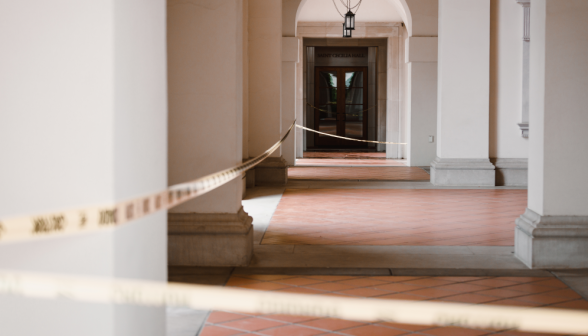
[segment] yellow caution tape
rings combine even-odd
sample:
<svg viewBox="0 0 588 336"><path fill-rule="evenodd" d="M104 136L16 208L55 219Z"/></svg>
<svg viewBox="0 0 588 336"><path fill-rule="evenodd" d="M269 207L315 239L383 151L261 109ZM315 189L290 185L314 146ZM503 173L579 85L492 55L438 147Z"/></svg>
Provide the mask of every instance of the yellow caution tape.
<svg viewBox="0 0 588 336"><path fill-rule="evenodd" d="M294 126L295 120L284 136L276 143L262 154L240 165L188 182L174 185L163 191L148 195L116 203L93 206L33 216L26 216L4 219L0 220L0 242L15 241L59 234L70 234L114 227L143 217L158 211L171 208L215 189L227 183L270 156L284 141Z"/></svg>
<svg viewBox="0 0 588 336"><path fill-rule="evenodd" d="M51 299L60 298L89 302L157 306L163 305L201 309L228 310L249 313L299 315L370 321L384 321L411 324L467 327L471 328L588 335L588 312L561 309L529 308L451 303L349 298L326 296L269 292L213 286L174 284L162 282L100 278L0 270L0 293L26 297ZM295 120L283 138L262 154L238 166L185 183L172 186L161 192L109 205L95 206L35 216L26 216L2 220L0 224L0 241L11 241L49 235L81 232L117 226L158 211L170 208L219 187L237 177L269 156L281 145L295 125ZM296 125L300 128L327 135L357 141L391 144L405 144L360 140L331 135Z"/></svg>
<svg viewBox="0 0 588 336"><path fill-rule="evenodd" d="M588 335L588 312L562 309L514 307L452 303L375 299L347 298L319 295L297 294L270 292L214 286L177 284L149 281L113 279L6 271L0 271L0 293L26 297L51 299L60 298L89 302L158 306L162 305L210 310L227 310L239 312L259 314L281 314L337 318L346 320L379 321L424 325L456 326L481 329L514 330L533 332Z"/></svg>
<svg viewBox="0 0 588 336"><path fill-rule="evenodd" d="M388 142L376 141L364 140L356 139L345 137L340 136L322 132L299 125L296 124L296 127L309 131L329 136L342 139L361 142L375 143L380 144L390 144L401 145L405 145L408 143L400 143Z"/></svg>

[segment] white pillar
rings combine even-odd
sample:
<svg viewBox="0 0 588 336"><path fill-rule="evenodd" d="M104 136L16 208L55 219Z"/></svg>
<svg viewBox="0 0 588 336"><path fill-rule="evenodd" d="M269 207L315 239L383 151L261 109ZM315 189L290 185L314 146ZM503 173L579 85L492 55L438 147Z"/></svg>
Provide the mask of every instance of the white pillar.
<svg viewBox="0 0 588 336"><path fill-rule="evenodd" d="M431 163L431 182L437 185L458 185L491 186L495 184L494 166L489 162L489 94L490 0L439 0L438 91L437 136L437 158Z"/></svg>
<svg viewBox="0 0 588 336"><path fill-rule="evenodd" d="M17 215L36 214L122 200L162 190L166 187L166 87L165 0L84 1L65 0L57 3L41 0L0 3L0 60L0 151L2 155L2 172L0 176L0 218ZM159 212L116 229L64 237L0 244L0 268L108 277L118 277L166 281L166 213ZM0 335L54 335L67 336L90 335L163 335L165 331L165 308L76 302L65 299L27 299L5 295L0 300Z"/></svg>
<svg viewBox="0 0 588 336"><path fill-rule="evenodd" d="M174 184L190 180L238 165L242 162L243 76L243 4L242 0L230 0L202 6L179 0L170 0L168 6L169 106L169 183ZM242 180L236 179L216 190L171 209L169 213L169 264L174 265L224 266L245 266L249 263L252 253L253 232L250 218L242 210Z"/></svg>
<svg viewBox="0 0 588 336"><path fill-rule="evenodd" d="M296 117L296 64L298 61L298 44L299 40L295 37L282 37L282 88L281 92L282 98L281 106L282 110L282 129L287 130L290 126ZM285 141L282 146L282 153L283 157L289 166L294 166L296 158L296 151L295 147L296 143L295 138L297 131L293 130Z"/></svg>
<svg viewBox="0 0 588 336"><path fill-rule="evenodd" d="M282 84L282 1L270 0L249 0L249 138L249 153L251 157L261 154L281 138L282 130L281 96ZM286 162L282 156L282 149L280 148L273 153L271 157L267 159L255 168L255 176L256 184L285 184L287 179Z"/></svg>
<svg viewBox="0 0 588 336"><path fill-rule="evenodd" d="M405 42L405 58L407 65L408 78L406 86L408 91L407 112L408 131L407 142L407 161L410 166L427 166L436 158L436 150L435 141L437 137L437 63L438 37L409 37Z"/></svg>
<svg viewBox="0 0 588 336"><path fill-rule="evenodd" d="M532 39L530 61L530 120L531 130L529 136L529 197L527 210L516 222L515 255L531 268L588 268L588 176L585 169L588 165L586 127L588 120L586 109L588 105L588 63L586 57L588 50L588 2L567 0L533 0L531 15L531 33Z"/></svg>

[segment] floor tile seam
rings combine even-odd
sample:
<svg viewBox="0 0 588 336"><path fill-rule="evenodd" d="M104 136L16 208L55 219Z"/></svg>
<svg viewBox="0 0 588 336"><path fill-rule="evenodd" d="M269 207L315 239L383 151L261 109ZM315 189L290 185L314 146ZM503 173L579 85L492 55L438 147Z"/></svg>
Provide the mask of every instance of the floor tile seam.
<svg viewBox="0 0 588 336"><path fill-rule="evenodd" d="M269 329L269 328L257 330L250 330L242 329L225 325L223 324L208 324L207 322L208 326L214 326L223 328L238 331L247 334L251 334L263 336L267 336L269 335L265 334L260 333L261 331Z"/></svg>

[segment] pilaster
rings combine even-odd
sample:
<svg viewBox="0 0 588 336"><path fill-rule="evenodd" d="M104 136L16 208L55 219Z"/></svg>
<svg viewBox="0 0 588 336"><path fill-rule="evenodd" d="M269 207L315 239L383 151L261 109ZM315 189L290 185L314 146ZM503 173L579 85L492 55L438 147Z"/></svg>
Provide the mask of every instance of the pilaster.
<svg viewBox="0 0 588 336"><path fill-rule="evenodd" d="M436 185L495 186L495 174L494 167L489 160L489 142L490 40L490 0L465 1L461 0L439 0L439 7L437 126L437 157L431 164L431 182Z"/></svg>
<svg viewBox="0 0 588 336"><path fill-rule="evenodd" d="M533 126L533 134L529 137L528 210L516 221L515 256L532 268L564 269L569 268L588 268L588 175L584 172L588 163L588 157L583 155L588 147L588 139L585 135L585 128L588 123L587 105L588 97L585 93L588 88L588 69L585 55L588 51L587 30L588 2L567 0L533 0L533 9L531 13L531 33L534 42L530 47L531 58L529 88L529 116Z"/></svg>

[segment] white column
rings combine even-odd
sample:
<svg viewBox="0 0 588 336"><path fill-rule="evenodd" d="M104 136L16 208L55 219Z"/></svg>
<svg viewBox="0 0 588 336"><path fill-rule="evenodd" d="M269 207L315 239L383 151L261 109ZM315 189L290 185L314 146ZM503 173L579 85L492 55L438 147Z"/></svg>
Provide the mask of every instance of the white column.
<svg viewBox="0 0 588 336"><path fill-rule="evenodd" d="M231 0L199 6L180 0L169 0L168 7L169 105L169 183L174 184L190 180L232 167L242 162L243 76L243 4L242 0ZM236 179L205 195L171 209L169 215L169 264L174 265L226 266L248 265L252 252L252 228L250 218L243 212L241 204L243 183Z"/></svg>
<svg viewBox="0 0 588 336"><path fill-rule="evenodd" d="M28 214L36 214L122 200L162 190L166 187L166 83L165 0L85 1L64 0L58 3L39 0L0 3L0 60L0 151L2 155L2 172L0 176L0 218ZM118 277L166 281L166 213L160 212L110 231L14 243L0 244L0 268L108 277ZM165 311L163 307L152 308L76 302L65 299L26 299L4 295L0 300L0 335L54 335L67 336L90 335L165 335Z"/></svg>
<svg viewBox="0 0 588 336"><path fill-rule="evenodd" d="M282 98L281 106L282 112L282 129L287 130L293 122L296 117L296 65L298 61L298 44L299 40L295 37L282 37L282 91L281 89ZM282 145L282 153L283 157L289 166L295 165L296 155L296 151L295 147L296 143L295 139L297 131L293 129L289 136Z"/></svg>
<svg viewBox="0 0 588 336"><path fill-rule="evenodd" d="M386 80L386 100L383 100L386 109L385 128L385 142L400 142L400 125L401 121L400 114L400 66L399 62L400 58L399 51L399 27L393 27L392 31L387 40L387 60L386 65L387 69L383 69L386 76L378 75ZM383 145L381 144L377 147L386 151L386 157L396 159L401 158L399 155L399 145Z"/></svg>
<svg viewBox="0 0 588 336"><path fill-rule="evenodd" d="M439 0L438 91L437 134L437 158L431 163L431 182L436 185L464 185L493 186L495 182L494 166L489 161L489 94L490 0Z"/></svg>
<svg viewBox="0 0 588 336"><path fill-rule="evenodd" d="M530 124L533 130L529 135L529 194L527 211L517 220L515 244L515 255L531 268L588 268L588 175L585 170L588 165L586 127L588 120L586 109L588 105L588 64L586 57L588 50L588 2L567 0L533 0L531 15L531 35L533 39L530 56Z"/></svg>
<svg viewBox="0 0 588 336"><path fill-rule="evenodd" d="M408 139L406 147L407 161L410 166L428 166L436 158L437 116L437 61L438 37L409 37L405 42L405 58L407 65L408 78L406 87L408 91L407 109Z"/></svg>
<svg viewBox="0 0 588 336"><path fill-rule="evenodd" d="M282 85L282 1L270 0L249 0L249 138L249 153L251 157L261 154L281 138L282 132L281 95ZM282 156L282 149L280 148L267 159L255 168L255 176L256 184L285 184L287 179L286 162Z"/></svg>

